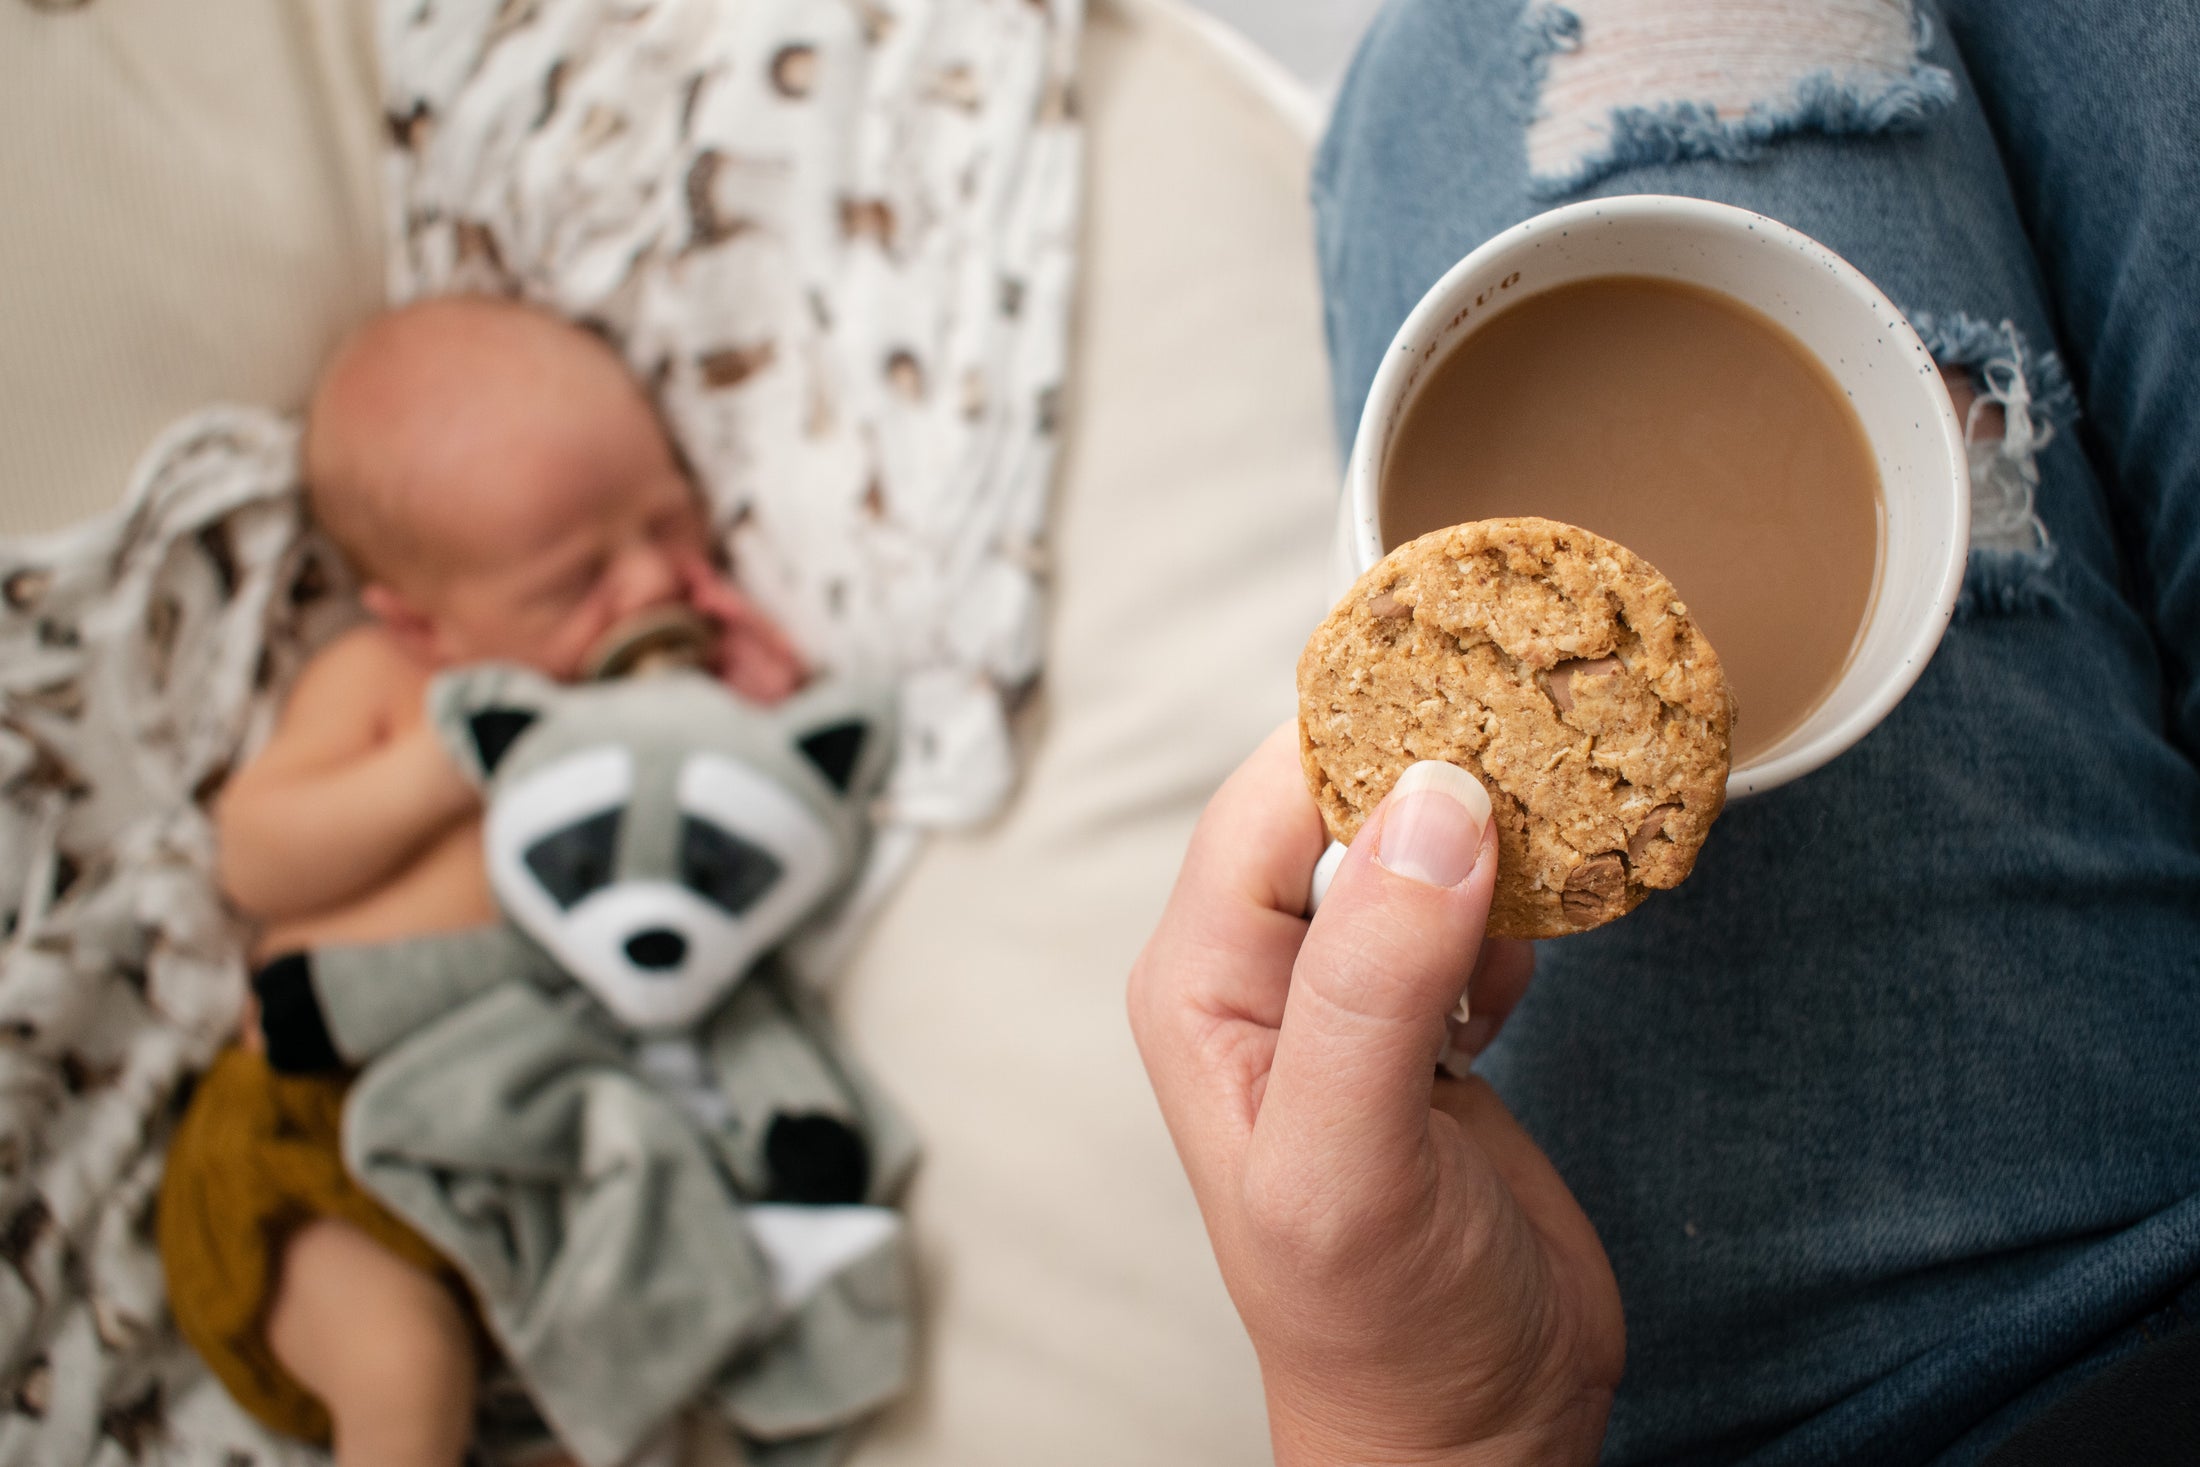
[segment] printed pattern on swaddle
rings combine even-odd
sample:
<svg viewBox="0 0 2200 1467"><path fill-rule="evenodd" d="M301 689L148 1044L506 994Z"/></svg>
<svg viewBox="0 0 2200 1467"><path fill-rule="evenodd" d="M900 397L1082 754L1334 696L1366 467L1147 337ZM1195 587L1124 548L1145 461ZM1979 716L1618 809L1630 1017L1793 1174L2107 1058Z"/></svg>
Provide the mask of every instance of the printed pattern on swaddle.
<svg viewBox="0 0 2200 1467"><path fill-rule="evenodd" d="M907 853L915 831L984 819L1013 785L1008 714L1039 672L1043 531L1066 350L1080 162L1072 89L1080 0L382 0L396 298L465 288L517 293L604 330L651 385L711 502L742 579L820 662L899 676L906 736L881 850ZM0 1463L243 1466L321 1460L258 1432L210 1381L167 1324L149 1223L164 1142L194 1075L233 1031L243 991L245 934L216 896L204 798L261 735L294 669L354 615L338 565L300 518L294 426L265 411L219 407L180 423L150 449L118 514L70 533L0 545Z"/></svg>
<svg viewBox="0 0 2200 1467"><path fill-rule="evenodd" d="M217 786L305 655L353 618L334 557L304 533L295 481L296 430L269 412L217 408L178 425L153 446L117 514L68 533L0 546L0 1010L0 1462L54 1465L151 1461L247 1465L316 1460L318 1455L267 1440L219 1391L169 1328L150 1226L164 1144L190 1079L235 1030L242 998L244 935L214 891L211 830L200 798Z"/></svg>
<svg viewBox="0 0 2200 1467"><path fill-rule="evenodd" d="M890 670L902 678L903 749L887 799L888 820L931 827L969 823L999 808L1014 774L1005 713L1037 674L1041 647L1040 552L1065 360L1079 178L1072 69L1080 0L440 0L385 7L394 299L467 289L514 293L601 328L653 389L728 538L739 578L815 657L837 667Z"/></svg>

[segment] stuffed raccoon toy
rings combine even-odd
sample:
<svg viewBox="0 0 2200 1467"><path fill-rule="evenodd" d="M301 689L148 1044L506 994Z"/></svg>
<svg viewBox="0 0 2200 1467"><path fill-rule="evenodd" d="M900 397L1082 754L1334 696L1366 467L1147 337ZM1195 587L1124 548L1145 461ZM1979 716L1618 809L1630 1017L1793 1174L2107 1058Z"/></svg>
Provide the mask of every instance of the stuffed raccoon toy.
<svg viewBox="0 0 2200 1467"><path fill-rule="evenodd" d="M719 1407L760 1462L831 1461L840 1430L902 1388L912 1347L906 1253L893 1200L915 1160L911 1137L771 950L848 883L867 845L866 813L892 742L885 702L852 682L821 682L773 709L745 703L700 673L674 672L628 682L562 686L515 667L487 666L445 675L430 693L431 717L486 796L485 855L504 926L356 948L326 948L280 963L259 981L270 1063L291 1071L364 1064L344 1111L344 1156L353 1175L464 1273L503 1352L562 1442L589 1467L627 1462L698 1401Z"/></svg>

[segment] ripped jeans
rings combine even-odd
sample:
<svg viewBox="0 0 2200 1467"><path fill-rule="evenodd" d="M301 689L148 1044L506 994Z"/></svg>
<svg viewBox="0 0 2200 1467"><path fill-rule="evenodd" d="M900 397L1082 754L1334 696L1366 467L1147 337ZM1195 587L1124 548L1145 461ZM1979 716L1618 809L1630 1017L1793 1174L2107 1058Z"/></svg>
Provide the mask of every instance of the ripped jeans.
<svg viewBox="0 0 2200 1467"><path fill-rule="evenodd" d="M1642 191L1702 195L1776 216L1838 249L1901 305L1945 364L1967 367L2001 412L1973 414L1979 514L1963 602L1938 655L1905 702L1857 748L1801 782L1729 808L1688 883L1611 928L1544 946L1537 984L1480 1066L1549 1153L1600 1231L1628 1308L1628 1366L1606 1442L1607 1462L1974 1463L2047 1402L2146 1340L2200 1318L2200 306L2200 21L2186 0L1951 0L1926 17L1901 0L1573 0L1393 0L1352 68L1319 160L1315 187L1339 425L1347 440L1388 339L1422 292L1470 247L1534 212L1572 198Z"/></svg>

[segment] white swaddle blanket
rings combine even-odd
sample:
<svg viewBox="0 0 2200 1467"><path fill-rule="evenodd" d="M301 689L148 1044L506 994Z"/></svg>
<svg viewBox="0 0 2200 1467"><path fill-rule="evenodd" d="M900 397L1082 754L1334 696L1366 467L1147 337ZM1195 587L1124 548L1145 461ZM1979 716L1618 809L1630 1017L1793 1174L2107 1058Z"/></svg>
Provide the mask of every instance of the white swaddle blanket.
<svg viewBox="0 0 2200 1467"><path fill-rule="evenodd" d="M887 670L902 683L904 740L873 889L923 830L979 821L1000 806L1015 777L1007 715L1039 671L1043 531L1066 352L1080 158L1072 87L1080 0L383 0L393 299L471 288L515 293L601 328L655 390L749 588L819 663ZM313 1459L256 1433L208 1382L167 1325L149 1223L163 1143L190 1077L229 1036L243 991L243 935L215 896L203 797L252 743L302 658L350 617L339 571L304 528L297 495L295 429L271 412L223 407L179 424L148 452L122 511L79 531L0 546L0 1355L0 1464L247 1463Z"/></svg>

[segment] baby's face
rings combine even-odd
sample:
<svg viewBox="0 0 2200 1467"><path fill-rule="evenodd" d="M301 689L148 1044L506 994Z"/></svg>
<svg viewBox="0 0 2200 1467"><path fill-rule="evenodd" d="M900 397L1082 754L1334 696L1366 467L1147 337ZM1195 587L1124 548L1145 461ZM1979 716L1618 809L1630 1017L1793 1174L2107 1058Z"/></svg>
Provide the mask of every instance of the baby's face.
<svg viewBox="0 0 2200 1467"><path fill-rule="evenodd" d="M485 660L516 661L564 680L577 676L593 646L620 621L640 611L686 599L711 576L705 516L662 427L616 353L575 327L509 303L462 297L418 303L372 321L339 353L318 388L306 445L316 513L368 570L368 604L428 661L440 667Z"/></svg>
<svg viewBox="0 0 2200 1467"><path fill-rule="evenodd" d="M505 421L477 419L449 477L421 485L417 504L437 547L435 574L415 582L410 597L433 624L435 660L447 665L484 660L518 661L561 679L577 677L591 649L618 623L639 611L683 600L710 568L707 527L700 506L659 425L638 394L620 384L601 392L563 399Z"/></svg>

